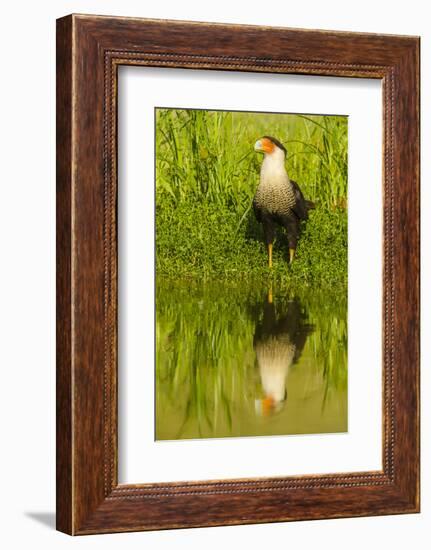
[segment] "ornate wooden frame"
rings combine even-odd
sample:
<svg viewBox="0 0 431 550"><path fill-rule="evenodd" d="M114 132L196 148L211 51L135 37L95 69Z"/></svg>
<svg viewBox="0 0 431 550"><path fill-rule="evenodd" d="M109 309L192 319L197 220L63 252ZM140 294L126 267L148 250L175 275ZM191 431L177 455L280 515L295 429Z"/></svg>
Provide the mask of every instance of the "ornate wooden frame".
<svg viewBox="0 0 431 550"><path fill-rule="evenodd" d="M70 534L80 534L326 518L419 512L419 38L413 37L122 18L73 15L57 20L57 529ZM146 66L359 77L383 80L384 122L384 156L383 375L383 470L337 474L198 482L119 485L117 478L117 304L116 199L117 195L116 138L117 67L124 64Z"/></svg>

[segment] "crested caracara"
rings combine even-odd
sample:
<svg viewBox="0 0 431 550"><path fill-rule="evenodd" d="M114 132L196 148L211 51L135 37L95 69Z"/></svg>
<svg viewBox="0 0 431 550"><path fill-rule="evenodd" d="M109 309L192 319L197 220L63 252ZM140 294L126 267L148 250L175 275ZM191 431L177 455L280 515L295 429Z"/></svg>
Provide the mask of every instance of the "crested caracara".
<svg viewBox="0 0 431 550"><path fill-rule="evenodd" d="M264 136L256 142L254 147L255 151L264 153L264 159L261 166L260 179L253 201L253 206L257 221L262 223L265 241L268 248L269 267L272 267L272 248L275 235L275 228L277 224L285 228L289 246L289 262L293 261L299 235L301 221L308 219L308 210L315 207L313 203L305 199L297 183L289 178L285 166L286 148L276 139L269 136Z"/></svg>
<svg viewBox="0 0 431 550"><path fill-rule="evenodd" d="M290 367L298 361L304 348L307 338L314 330L314 326L306 322L306 315L299 301L294 299L282 308L277 308L272 299L271 290L263 308L263 317L256 327L253 342L264 398L255 401L256 412L266 416L281 410L287 399L287 388L288 374Z"/></svg>

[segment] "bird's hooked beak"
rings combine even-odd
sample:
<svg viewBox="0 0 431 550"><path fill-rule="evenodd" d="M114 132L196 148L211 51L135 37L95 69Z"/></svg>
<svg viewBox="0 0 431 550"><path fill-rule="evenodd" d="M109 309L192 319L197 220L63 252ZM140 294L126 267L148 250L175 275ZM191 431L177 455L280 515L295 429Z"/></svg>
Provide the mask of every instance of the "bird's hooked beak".
<svg viewBox="0 0 431 550"><path fill-rule="evenodd" d="M260 139L255 142L254 149L257 152L264 152L263 144L262 143L262 139L261 141Z"/></svg>

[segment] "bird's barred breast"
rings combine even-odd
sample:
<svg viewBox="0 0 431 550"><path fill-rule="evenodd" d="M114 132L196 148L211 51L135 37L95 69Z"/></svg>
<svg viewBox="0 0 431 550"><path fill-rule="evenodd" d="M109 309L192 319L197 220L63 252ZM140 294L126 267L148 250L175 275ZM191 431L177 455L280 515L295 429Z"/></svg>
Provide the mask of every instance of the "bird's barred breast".
<svg viewBox="0 0 431 550"><path fill-rule="evenodd" d="M256 191L255 198L255 202L259 208L263 208L274 214L287 215L291 213L296 201L293 189L292 189L287 186L280 187L282 186L259 185Z"/></svg>

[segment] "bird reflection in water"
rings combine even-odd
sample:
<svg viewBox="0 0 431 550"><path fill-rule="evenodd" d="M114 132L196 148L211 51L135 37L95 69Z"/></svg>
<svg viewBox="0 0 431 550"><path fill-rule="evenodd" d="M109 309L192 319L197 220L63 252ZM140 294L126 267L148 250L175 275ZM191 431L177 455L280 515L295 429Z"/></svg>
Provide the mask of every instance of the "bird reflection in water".
<svg viewBox="0 0 431 550"><path fill-rule="evenodd" d="M266 299L263 305L263 316L256 326L253 343L254 350L256 355L263 397L255 401L256 412L260 415L267 416L281 411L286 403L288 395L287 387L289 370L291 366L298 362L305 345L308 335L313 332L314 327L306 322L307 315L297 298L287 301L281 301L278 306L273 299L272 287L270 288Z"/></svg>

